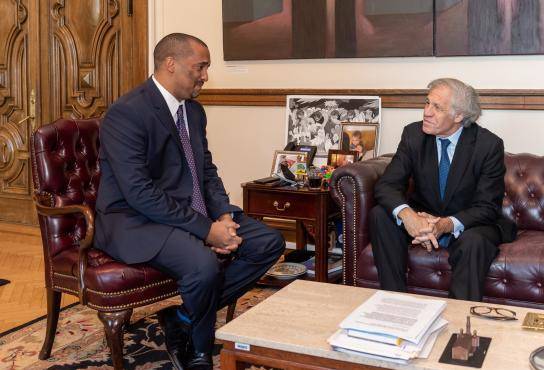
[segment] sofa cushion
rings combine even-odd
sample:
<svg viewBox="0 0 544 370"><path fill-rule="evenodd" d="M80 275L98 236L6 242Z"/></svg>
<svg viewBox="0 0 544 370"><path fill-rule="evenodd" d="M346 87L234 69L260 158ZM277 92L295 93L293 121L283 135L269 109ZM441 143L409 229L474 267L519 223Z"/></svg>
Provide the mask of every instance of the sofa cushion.
<svg viewBox="0 0 544 370"><path fill-rule="evenodd" d="M515 241L511 243L501 245L499 254L493 263L487 277L485 287L485 296L531 302L544 302L544 232L533 230L522 230Z"/></svg>
<svg viewBox="0 0 544 370"><path fill-rule="evenodd" d="M520 305L524 301L530 307L532 302L539 304L544 301L544 232L533 230L521 230L514 242L500 245L500 252L492 264L485 283L484 300L497 303ZM446 296L451 281L451 268L448 262L449 253L443 248L430 253L422 248L413 248L408 245L409 250L407 279L408 291L416 293ZM371 245L369 243L358 257L355 281L357 285L374 288L379 288L377 272L372 255Z"/></svg>

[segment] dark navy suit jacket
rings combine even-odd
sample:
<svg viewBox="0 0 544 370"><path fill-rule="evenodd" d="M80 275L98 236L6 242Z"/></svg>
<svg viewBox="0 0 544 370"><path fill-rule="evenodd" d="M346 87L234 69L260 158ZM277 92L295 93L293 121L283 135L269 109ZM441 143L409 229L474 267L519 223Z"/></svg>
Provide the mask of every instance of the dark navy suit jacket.
<svg viewBox="0 0 544 370"><path fill-rule="evenodd" d="M496 225L505 241L513 224L500 215L505 188L504 179L505 172L503 140L475 123L464 129L456 147L447 182L444 199L440 198L438 181L438 159L435 136L425 134L422 130L422 121L405 126L396 154L375 187L376 201L385 208L389 214L398 206L404 203L419 211L424 211L437 216L454 216L464 225L465 229L482 225ZM411 178L415 187L412 192L406 193Z"/></svg>
<svg viewBox="0 0 544 370"><path fill-rule="evenodd" d="M178 228L188 232L187 236L205 239L213 221L224 213L241 212L240 208L231 205L209 151L206 136L206 117L202 106L194 100L185 100L190 138L196 164L199 181L210 218L206 218L191 208L192 179L174 121L165 100L151 78L119 99L109 109L100 127L100 156L101 176L96 207L96 221L95 246L115 258L128 263L136 263L148 261L158 253L174 228Z"/></svg>

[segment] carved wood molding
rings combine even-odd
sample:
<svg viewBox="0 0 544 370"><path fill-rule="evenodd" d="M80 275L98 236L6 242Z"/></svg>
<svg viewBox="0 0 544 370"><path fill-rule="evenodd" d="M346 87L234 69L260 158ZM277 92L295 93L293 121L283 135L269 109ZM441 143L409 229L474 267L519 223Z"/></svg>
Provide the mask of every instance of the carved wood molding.
<svg viewBox="0 0 544 370"><path fill-rule="evenodd" d="M63 0L57 0L51 7L51 29L54 34L51 47L54 66L67 66L66 71L58 68L53 68L52 79L52 86L62 87L58 94L52 94L56 99L52 106L64 109L55 115L62 116L88 117L101 115L107 108L107 103L103 92L110 92L114 90L111 86L118 83L121 64L119 55L120 4L119 0L110 0L97 7L97 3L90 2L85 4L74 3ZM77 20L86 16L86 22L78 22Z"/></svg>
<svg viewBox="0 0 544 370"><path fill-rule="evenodd" d="M198 99L203 105L234 106L285 106L286 95L379 95L382 99L382 108L422 108L427 91L423 89L204 89ZM544 110L544 90L514 89L483 89L478 91L483 109L520 110Z"/></svg>

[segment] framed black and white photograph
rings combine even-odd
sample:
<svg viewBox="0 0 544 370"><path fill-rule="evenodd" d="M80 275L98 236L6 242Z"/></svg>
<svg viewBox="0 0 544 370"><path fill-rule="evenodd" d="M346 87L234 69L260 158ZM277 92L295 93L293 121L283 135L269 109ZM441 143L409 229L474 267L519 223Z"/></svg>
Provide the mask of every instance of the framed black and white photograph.
<svg viewBox="0 0 544 370"><path fill-rule="evenodd" d="M289 172L294 176L299 175L305 175L307 170L307 160L308 152L294 151L276 150L274 154L270 176L277 175L290 179Z"/></svg>
<svg viewBox="0 0 544 370"><path fill-rule="evenodd" d="M355 151L359 154L357 160L364 160L376 157L378 154L379 132L379 124L371 123L343 122L341 126L341 132L342 130L340 148L345 151Z"/></svg>
<svg viewBox="0 0 544 370"><path fill-rule="evenodd" d="M373 124L379 126L381 119L381 99L377 96L291 96L287 96L286 117L287 128L286 133L286 142L293 142L297 145L313 145L317 147L317 156L326 157L329 149L339 149L342 135L342 122L353 122Z"/></svg>

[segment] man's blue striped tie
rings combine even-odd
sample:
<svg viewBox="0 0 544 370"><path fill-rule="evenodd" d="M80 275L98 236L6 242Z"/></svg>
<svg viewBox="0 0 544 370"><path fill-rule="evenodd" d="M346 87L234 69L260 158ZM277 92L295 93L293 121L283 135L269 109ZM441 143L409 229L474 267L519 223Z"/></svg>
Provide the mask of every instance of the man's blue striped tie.
<svg viewBox="0 0 544 370"><path fill-rule="evenodd" d="M439 182L440 196L442 201L444 198L445 192L449 171L451 163L447 151L447 149L450 144L451 143L449 139L443 139L439 138L441 145L441 156L439 166ZM444 248L448 246L451 236L452 235L448 233L441 236L438 241L440 246L444 247Z"/></svg>

